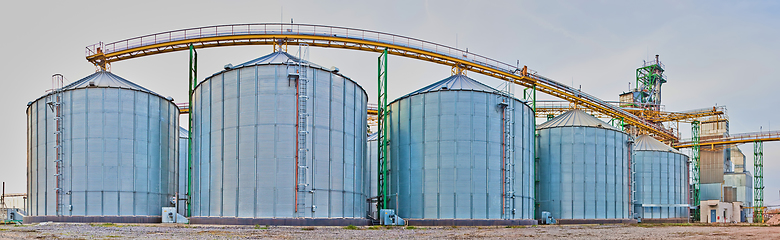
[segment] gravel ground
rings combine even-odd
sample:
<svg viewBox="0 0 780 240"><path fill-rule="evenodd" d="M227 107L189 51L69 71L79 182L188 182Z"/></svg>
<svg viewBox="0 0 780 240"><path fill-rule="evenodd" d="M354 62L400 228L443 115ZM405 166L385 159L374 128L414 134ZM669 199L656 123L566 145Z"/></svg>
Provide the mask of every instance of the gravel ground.
<svg viewBox="0 0 780 240"><path fill-rule="evenodd" d="M354 229L342 227L295 227L236 226L190 225L136 224L73 224L45 223L32 225L0 225L0 239L136 239L140 238L145 239L419 239L434 238L457 239L485 238L490 239L780 239L780 227L771 227L751 225L697 225L685 224L667 225L663 224L617 225L557 225L547 226L509 227L358 227Z"/></svg>

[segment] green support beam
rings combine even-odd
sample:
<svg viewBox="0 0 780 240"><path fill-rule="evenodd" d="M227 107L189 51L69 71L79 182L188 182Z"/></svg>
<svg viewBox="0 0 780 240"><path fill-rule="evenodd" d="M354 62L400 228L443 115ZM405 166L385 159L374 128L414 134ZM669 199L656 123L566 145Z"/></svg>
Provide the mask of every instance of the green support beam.
<svg viewBox="0 0 780 240"><path fill-rule="evenodd" d="M694 222L700 221L700 156L700 121L696 120L691 123L692 129L692 140L693 144L692 151L693 159L692 164L693 162L692 171L693 185L692 204L695 208L692 217Z"/></svg>
<svg viewBox="0 0 780 240"><path fill-rule="evenodd" d="M193 146L192 135L193 130L192 123L193 117L192 104L194 88L196 84L197 78L197 52L194 47L194 45L190 44L189 49L190 53L189 60L189 78L188 91L189 95L188 114L188 168L187 175L188 173L187 196L186 202L187 208L187 215L188 217L192 216L192 170L193 166L192 159L193 152L192 150Z"/></svg>
<svg viewBox="0 0 780 240"><path fill-rule="evenodd" d="M625 127L626 125L623 117L620 118L613 118L608 122L610 125L619 129L622 131L625 131Z"/></svg>
<svg viewBox="0 0 780 240"><path fill-rule="evenodd" d="M763 198L764 194L763 173L763 141L759 140L754 142L754 206L754 223L764 223L763 210Z"/></svg>
<svg viewBox="0 0 780 240"><path fill-rule="evenodd" d="M389 192L389 177L387 153L388 141L386 134L387 134L387 126L386 117L388 116L387 95L387 62L388 52L386 48L378 58L378 139L378 194L379 198L378 203L378 209L384 209L388 208Z"/></svg>

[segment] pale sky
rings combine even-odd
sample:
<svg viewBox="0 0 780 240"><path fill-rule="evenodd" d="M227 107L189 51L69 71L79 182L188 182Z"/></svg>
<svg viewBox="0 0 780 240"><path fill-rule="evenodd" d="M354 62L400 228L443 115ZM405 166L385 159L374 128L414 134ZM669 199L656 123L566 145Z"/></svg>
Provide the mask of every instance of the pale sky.
<svg viewBox="0 0 780 240"><path fill-rule="evenodd" d="M111 42L159 32L220 24L290 22L347 27L385 32L421 39L455 47L508 63L525 65L543 75L586 92L605 100L615 100L635 78L635 69L657 53L666 67L668 81L663 87L663 103L670 112L724 105L729 108L731 134L780 128L777 92L780 86L776 69L780 61L780 3L772 1L421 1L103 1L96 2L66 1L37 2L31 1L14 1L2 3L1 23L0 66L6 87L0 88L0 112L5 112L0 121L0 181L6 181L8 193L23 193L26 188L26 104L41 96L51 85L51 74L62 73L71 83L96 71L84 58L84 47L99 42ZM160 94L174 97L177 103L187 101L187 52L176 52L116 62L112 67L112 72ZM338 66L342 73L362 85L372 100L376 94L376 53L337 49L311 48L310 60L324 67ZM389 97L393 99L449 76L451 68L423 61L391 56L389 60ZM237 64L270 53L272 46L245 46L204 49L199 51L199 81L218 71L227 63ZM780 204L780 165L780 143L764 143L765 204ZM495 87L502 82L471 72L470 77ZM748 159L748 168L752 173L753 145L747 144L740 147ZM683 138L690 137L690 126L684 124Z"/></svg>

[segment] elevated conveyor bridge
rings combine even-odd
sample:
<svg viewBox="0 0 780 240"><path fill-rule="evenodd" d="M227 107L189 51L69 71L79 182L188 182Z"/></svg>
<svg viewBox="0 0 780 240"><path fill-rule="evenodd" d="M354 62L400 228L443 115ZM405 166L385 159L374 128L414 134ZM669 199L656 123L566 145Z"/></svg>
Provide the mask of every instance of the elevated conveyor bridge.
<svg viewBox="0 0 780 240"><path fill-rule="evenodd" d="M699 140L699 145L703 147L709 147L713 148L724 145L732 145L759 142L757 141L765 142L776 141L780 141L780 131L770 131L766 132L759 132L735 134L732 134L728 136L711 138L707 137L702 137L700 141ZM671 144L673 148L689 148L693 147L693 141L690 139L685 139L680 142Z"/></svg>
<svg viewBox="0 0 780 240"><path fill-rule="evenodd" d="M621 108L626 111L634 115L654 123L673 122L691 122L695 120L707 117L718 116L722 118L727 118L725 106L720 106L676 112L662 111L658 111L641 108L634 108L620 107L628 103L611 101L605 101L605 102ZM579 107L573 103L562 101L544 101L536 101L536 117L542 118L551 115L559 115ZM588 113L600 118L607 118L611 116L599 112L595 112L588 110Z"/></svg>
<svg viewBox="0 0 780 240"><path fill-rule="evenodd" d="M85 48L86 59L102 69L108 69L112 62L170 52L188 50L191 43L196 48L203 48L248 45L268 45L281 46L306 44L315 47L352 49L379 53L386 49L389 54L422 60L467 70L500 79L542 92L616 119L623 119L627 124L635 126L643 132L654 134L658 139L676 141L677 137L671 131L593 96L545 77L527 68L505 63L479 55L443 45L408 37L374 31L330 26L303 24L263 23L259 24L240 24L211 26L185 29L159 33L108 43L98 43Z"/></svg>

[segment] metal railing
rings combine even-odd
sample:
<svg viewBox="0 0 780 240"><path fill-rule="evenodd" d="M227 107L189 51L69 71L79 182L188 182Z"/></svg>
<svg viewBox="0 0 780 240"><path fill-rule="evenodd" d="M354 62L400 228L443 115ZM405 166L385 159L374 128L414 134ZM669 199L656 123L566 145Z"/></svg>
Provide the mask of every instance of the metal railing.
<svg viewBox="0 0 780 240"><path fill-rule="evenodd" d="M374 31L342 27L306 24L260 23L253 24L242 24L222 25L192 28L170 31L147 35L109 43L98 43L86 47L85 53L87 57L99 54L98 47L104 55L142 47L168 43L184 40L206 38L210 37L252 35L304 35L347 38L352 39L383 43L422 50L476 63L497 68L509 72L517 71L518 67L476 54L439 44L414 38Z"/></svg>
<svg viewBox="0 0 780 240"><path fill-rule="evenodd" d="M700 143L702 145L706 145L711 143L741 141L739 142L762 141L777 141L775 139L780 139L780 131L763 131L761 132L754 132L734 134L726 136L713 138L702 139ZM681 139L681 141L674 145L686 145L691 143L694 139L689 138L687 139Z"/></svg>
<svg viewBox="0 0 780 240"><path fill-rule="evenodd" d="M665 65L661 62L654 59L650 60L648 60L644 61L643 67L645 67L655 65L657 64L658 65L663 69L665 69Z"/></svg>

